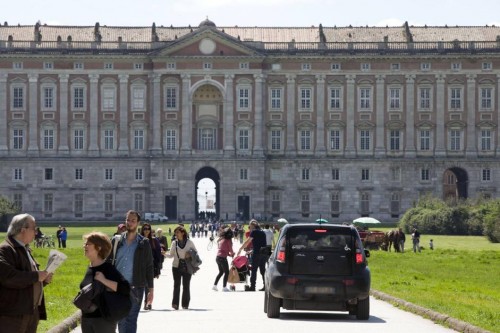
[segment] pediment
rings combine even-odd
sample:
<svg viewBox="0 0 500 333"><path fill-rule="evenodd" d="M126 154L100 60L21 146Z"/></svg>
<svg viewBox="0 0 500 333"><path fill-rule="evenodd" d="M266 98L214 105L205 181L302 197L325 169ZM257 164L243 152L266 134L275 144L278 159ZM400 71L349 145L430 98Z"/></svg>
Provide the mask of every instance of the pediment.
<svg viewBox="0 0 500 333"><path fill-rule="evenodd" d="M167 46L155 52L157 56L161 57L165 56L172 57L205 57L209 58L216 57L261 57L262 55L256 50L243 43L242 41L216 29L206 28L201 28L190 33L176 40Z"/></svg>

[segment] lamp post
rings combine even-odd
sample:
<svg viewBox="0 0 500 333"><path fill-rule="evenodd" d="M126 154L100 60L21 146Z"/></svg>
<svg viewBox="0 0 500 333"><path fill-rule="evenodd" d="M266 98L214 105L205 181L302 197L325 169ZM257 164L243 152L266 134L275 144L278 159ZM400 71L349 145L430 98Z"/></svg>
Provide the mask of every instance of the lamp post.
<svg viewBox="0 0 500 333"><path fill-rule="evenodd" d="M207 191L205 192L206 202L205 211L208 211L208 192Z"/></svg>

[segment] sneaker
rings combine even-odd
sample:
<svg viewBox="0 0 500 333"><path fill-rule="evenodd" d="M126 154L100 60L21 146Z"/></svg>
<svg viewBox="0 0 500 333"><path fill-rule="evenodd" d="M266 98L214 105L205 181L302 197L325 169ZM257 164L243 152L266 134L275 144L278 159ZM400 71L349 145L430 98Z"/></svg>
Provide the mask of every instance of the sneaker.
<svg viewBox="0 0 500 333"><path fill-rule="evenodd" d="M213 291L218 291L218 289L216 285L215 284L212 288Z"/></svg>
<svg viewBox="0 0 500 333"><path fill-rule="evenodd" d="M221 290L224 292L230 292L230 289L226 287L225 287Z"/></svg>

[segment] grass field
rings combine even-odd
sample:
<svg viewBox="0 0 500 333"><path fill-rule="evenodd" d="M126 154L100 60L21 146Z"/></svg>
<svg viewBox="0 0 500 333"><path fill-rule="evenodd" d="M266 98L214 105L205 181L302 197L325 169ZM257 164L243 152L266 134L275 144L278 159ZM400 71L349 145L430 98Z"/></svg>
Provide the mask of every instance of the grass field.
<svg viewBox="0 0 500 333"><path fill-rule="evenodd" d="M421 253L411 253L411 240L407 242L405 254L372 250L369 264L372 274L372 288L453 317L494 332L500 333L498 325L500 321L500 244L489 243L484 237L466 236L435 236L423 235L421 244L424 248ZM68 247L63 250L69 258L57 271L52 284L45 288L49 320L40 322L39 332L45 332L70 315L76 310L71 301L78 291L78 287L88 264L82 249L82 235L93 230L99 230L111 235L115 232L117 226L98 226L68 226ZM44 267L49 249L34 249L35 256ZM42 232L55 235L57 227L42 226ZM428 250L428 242L431 237L434 241L435 251ZM159 225L168 234L168 227L173 229L176 225ZM0 234L0 238L4 239L4 234Z"/></svg>

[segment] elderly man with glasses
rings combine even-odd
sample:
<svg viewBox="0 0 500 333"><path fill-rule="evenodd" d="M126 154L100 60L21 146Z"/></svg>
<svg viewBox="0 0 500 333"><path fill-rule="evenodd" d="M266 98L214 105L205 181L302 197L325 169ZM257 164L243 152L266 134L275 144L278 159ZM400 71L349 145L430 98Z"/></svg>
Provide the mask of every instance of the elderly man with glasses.
<svg viewBox="0 0 500 333"><path fill-rule="evenodd" d="M31 333L36 333L39 320L46 320L46 314L43 287L52 281L52 273L39 270L39 266L33 257L28 246L35 238L36 230L35 218L27 213L14 216L8 228L7 237L0 245L0 327L2 332Z"/></svg>

